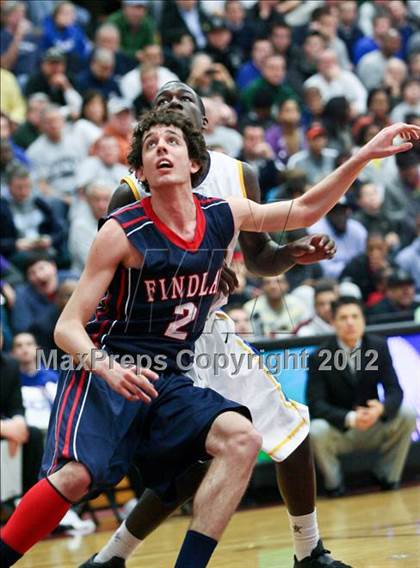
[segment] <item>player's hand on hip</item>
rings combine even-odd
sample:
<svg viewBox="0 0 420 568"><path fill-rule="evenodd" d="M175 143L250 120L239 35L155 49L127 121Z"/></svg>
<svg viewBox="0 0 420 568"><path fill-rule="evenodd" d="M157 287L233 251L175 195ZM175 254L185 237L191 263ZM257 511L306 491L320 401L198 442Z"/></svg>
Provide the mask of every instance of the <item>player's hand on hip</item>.
<svg viewBox="0 0 420 568"><path fill-rule="evenodd" d="M149 369L145 368L138 369L134 366L130 366L124 367L115 362L113 366L103 377L110 387L119 394L128 400L133 401L140 401L149 403L159 395L151 382L159 378L157 374Z"/></svg>
<svg viewBox="0 0 420 568"><path fill-rule="evenodd" d="M420 127L415 125L398 122L383 129L358 151L357 156L364 161L368 161L377 158L382 158L406 151L411 149L415 141L420 139Z"/></svg>
<svg viewBox="0 0 420 568"><path fill-rule="evenodd" d="M223 264L220 280L219 283L219 289L223 294L227 296L233 293L234 291L239 285L238 279L235 273L232 269L228 267L226 263Z"/></svg>

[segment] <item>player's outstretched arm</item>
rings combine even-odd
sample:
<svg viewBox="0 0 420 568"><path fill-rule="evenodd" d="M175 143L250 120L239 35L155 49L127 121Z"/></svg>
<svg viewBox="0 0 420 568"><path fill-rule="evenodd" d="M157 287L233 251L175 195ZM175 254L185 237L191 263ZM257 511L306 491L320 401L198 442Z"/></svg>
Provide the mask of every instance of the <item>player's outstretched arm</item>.
<svg viewBox="0 0 420 568"><path fill-rule="evenodd" d="M279 244L272 239L268 233L260 233L245 231L240 233L239 240L247 269L260 276L275 276L288 270L296 264L310 264L332 258L336 251L334 241L327 235L310 235L286 244ZM244 184L247 196L250 200L261 203L261 194L258 178L255 172L247 163L243 163ZM231 291L237 286L232 284Z"/></svg>
<svg viewBox="0 0 420 568"><path fill-rule="evenodd" d="M145 369L138 376L133 369L123 368L116 362L111 363L106 354L101 354L100 358L94 356L96 348L85 330L85 325L94 313L99 301L104 296L119 264L127 261L132 253L129 243L125 236L123 231L116 221L110 219L100 230L90 250L86 265L77 287L59 318L54 331L54 340L59 347L72 356L75 361L83 361L87 369L92 370L99 375L116 391L127 399L150 402L150 398L158 395L148 380L157 378L156 374Z"/></svg>
<svg viewBox="0 0 420 568"><path fill-rule="evenodd" d="M420 136L420 127L402 123L398 123L382 130L350 159L303 195L295 200L261 205L251 201L237 198L229 198L235 222L236 228L243 231L263 232L291 230L310 226L328 213L350 187L360 172L372 159L387 157L411 149L412 143L408 140L418 140ZM398 135L405 142L396 146L393 141Z"/></svg>

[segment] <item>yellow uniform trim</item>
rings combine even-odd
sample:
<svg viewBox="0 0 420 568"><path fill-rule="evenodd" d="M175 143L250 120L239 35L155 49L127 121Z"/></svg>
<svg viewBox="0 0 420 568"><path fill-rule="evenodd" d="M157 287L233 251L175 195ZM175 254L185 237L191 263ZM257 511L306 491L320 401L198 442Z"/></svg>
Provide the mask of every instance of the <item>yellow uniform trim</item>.
<svg viewBox="0 0 420 568"><path fill-rule="evenodd" d="M239 178L240 182L240 186L243 198L247 198L247 196L244 178L243 163L237 159Z"/></svg>
<svg viewBox="0 0 420 568"><path fill-rule="evenodd" d="M278 444L271 450L270 449L269 455L271 456L275 454L278 450L294 437L299 430L305 425L308 423L305 419L302 419L300 423Z"/></svg>
<svg viewBox="0 0 420 568"><path fill-rule="evenodd" d="M218 311L215 312L215 316L219 319L229 320L231 319L228 315L223 312L218 310Z"/></svg>
<svg viewBox="0 0 420 568"><path fill-rule="evenodd" d="M265 376L272 382L275 388L278 392L283 405L289 408L293 408L300 414L297 406L295 402L286 400L286 399L280 385L272 374L268 370L265 366L263 370ZM271 450L268 453L268 455L272 456L283 446L292 439L303 426L307 425L307 422L305 418L302 418L298 425L280 442ZM251 349L239 338L237 338L237 344L242 347L245 351L249 353L253 353L252 349Z"/></svg>
<svg viewBox="0 0 420 568"><path fill-rule="evenodd" d="M130 188L134 196L136 201L140 200L142 199L140 194L136 185L130 177L126 176L124 176L121 181L121 183L126 183Z"/></svg>

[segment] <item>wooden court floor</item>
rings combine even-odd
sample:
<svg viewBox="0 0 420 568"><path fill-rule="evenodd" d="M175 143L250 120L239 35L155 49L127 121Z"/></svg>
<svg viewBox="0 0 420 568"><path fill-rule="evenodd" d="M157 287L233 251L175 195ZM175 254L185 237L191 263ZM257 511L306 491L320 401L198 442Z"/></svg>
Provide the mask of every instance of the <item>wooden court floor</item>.
<svg viewBox="0 0 420 568"><path fill-rule="evenodd" d="M336 557L346 561L356 568L420 568L420 487L412 487L389 493L381 492L329 500L319 499L318 507L321 529L325 544L333 550ZM238 512L232 520L208 568L291 568L292 550L290 543L285 506L272 506ZM43 541L15 565L20 568L66 568L75 567L100 548L107 539L110 531L102 531L86 537L68 537ZM168 521L148 539L127 564L128 568L172 568L188 522L188 517L175 517Z"/></svg>

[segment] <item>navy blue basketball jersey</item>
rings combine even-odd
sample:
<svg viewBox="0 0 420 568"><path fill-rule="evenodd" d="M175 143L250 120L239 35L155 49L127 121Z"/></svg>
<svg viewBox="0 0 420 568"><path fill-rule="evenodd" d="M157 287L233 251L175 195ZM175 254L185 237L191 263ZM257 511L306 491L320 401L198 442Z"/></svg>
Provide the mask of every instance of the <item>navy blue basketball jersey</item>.
<svg viewBox="0 0 420 568"><path fill-rule="evenodd" d="M211 305L216 295L225 254L234 235L234 223L230 207L225 200L194 194L197 221L194 239L188 242L179 237L155 215L149 197L113 212L109 217L118 221L130 242L144 258L142 269L129 269L119 266L105 296L101 301L92 320L88 324L86 329L95 344L112 354L147 355L154 359L156 355L163 355L169 368L177 368L177 354L184 349L193 350L194 343L201 334Z"/></svg>

